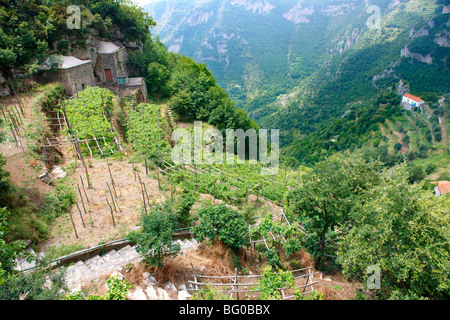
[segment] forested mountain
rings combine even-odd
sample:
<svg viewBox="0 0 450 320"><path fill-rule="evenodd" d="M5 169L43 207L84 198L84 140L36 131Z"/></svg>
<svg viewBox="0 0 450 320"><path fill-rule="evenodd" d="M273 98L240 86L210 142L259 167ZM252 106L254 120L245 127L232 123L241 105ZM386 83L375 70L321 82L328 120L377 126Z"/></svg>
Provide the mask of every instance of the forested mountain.
<svg viewBox="0 0 450 320"><path fill-rule="evenodd" d="M450 0L335 0L242 0L152 1L148 14L130 0L0 0L0 300L232 300L334 300L339 299L446 300L450 299L450 199L448 193L450 174L449 16ZM130 76L144 78L148 88L125 88L122 82L95 82L69 93L62 77L35 77L46 58L61 56L86 60L102 40L126 48L127 60L115 61L117 69L126 64ZM256 129L263 127L283 129L281 164L267 175L264 148L278 161L276 148L259 145L259 161L248 161L228 151L224 159L219 151L220 136L207 139L211 129ZM420 96L426 103L416 107L402 103L402 95L407 92ZM68 28L71 5L79 9L80 28ZM195 121L202 121L209 133L199 136ZM60 73L64 66L53 62L49 72ZM183 164L177 160L182 145ZM205 281L199 283L196 269ZM177 307L167 311L182 314ZM69 81L84 78L75 74ZM214 156L207 151L216 145ZM87 75L96 68L84 68Z"/></svg>
<svg viewBox="0 0 450 320"><path fill-rule="evenodd" d="M364 108L371 106L389 90L396 90L400 87L399 93L410 91L419 96L431 92L441 96L449 91L450 78L448 61L450 40L449 1L389 0L366 1L360 0L279 1L261 0L243 0L167 1L159 0L144 7L158 22L155 32L172 51L179 52L207 64L220 83L239 106L244 108L261 127L282 128L282 140L286 153L304 161L306 154L294 146L306 137L324 130L328 123L339 119L358 103ZM373 5L380 9L380 27L372 28L374 16Z"/></svg>

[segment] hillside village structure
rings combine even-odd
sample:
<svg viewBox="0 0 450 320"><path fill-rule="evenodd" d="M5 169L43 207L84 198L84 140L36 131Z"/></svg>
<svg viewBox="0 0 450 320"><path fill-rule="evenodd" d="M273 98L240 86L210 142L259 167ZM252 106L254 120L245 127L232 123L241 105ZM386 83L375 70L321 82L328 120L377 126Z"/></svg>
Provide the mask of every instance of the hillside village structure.
<svg viewBox="0 0 450 320"><path fill-rule="evenodd" d="M425 104L425 101L424 101L419 97L414 96L408 93L403 96L402 102L404 105L408 105L408 106L420 108L421 107Z"/></svg>
<svg viewBox="0 0 450 320"><path fill-rule="evenodd" d="M127 51L125 47L120 47L111 42L100 41L96 54L91 55L93 60L81 60L73 56L58 56L54 55L49 57L40 68L36 78L37 81L47 83L56 81L60 82L65 86L67 94L72 96L89 86L113 86L131 90L131 91L140 89L145 100L147 96L147 89L145 81L142 77L130 78L126 65L127 57Z"/></svg>
<svg viewBox="0 0 450 320"><path fill-rule="evenodd" d="M41 67L39 72L36 77L36 81L45 83L50 82L61 82L66 89L66 91L69 95L73 95L77 92L80 91L89 86L95 86L95 80L93 72L92 60L86 60L84 61L72 56L60 56L62 57L52 56L47 59Z"/></svg>

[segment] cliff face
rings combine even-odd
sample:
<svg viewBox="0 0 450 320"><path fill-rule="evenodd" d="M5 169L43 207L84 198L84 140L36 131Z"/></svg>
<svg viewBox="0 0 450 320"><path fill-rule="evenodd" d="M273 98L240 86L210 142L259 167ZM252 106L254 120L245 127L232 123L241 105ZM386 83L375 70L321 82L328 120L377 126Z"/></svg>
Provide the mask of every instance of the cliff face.
<svg viewBox="0 0 450 320"><path fill-rule="evenodd" d="M126 47L128 52L137 51L142 51L142 45L135 42L127 42L123 40L124 38L123 34L117 27L114 31L114 37L111 39L102 38L99 34L98 31L93 28L89 28L89 34L84 44L80 45L77 40L71 42L67 55L74 56L81 60L91 60L94 66L96 64L99 47L101 41L111 42L120 47ZM55 47L57 47L59 43L55 43ZM57 53L56 51L53 53Z"/></svg>

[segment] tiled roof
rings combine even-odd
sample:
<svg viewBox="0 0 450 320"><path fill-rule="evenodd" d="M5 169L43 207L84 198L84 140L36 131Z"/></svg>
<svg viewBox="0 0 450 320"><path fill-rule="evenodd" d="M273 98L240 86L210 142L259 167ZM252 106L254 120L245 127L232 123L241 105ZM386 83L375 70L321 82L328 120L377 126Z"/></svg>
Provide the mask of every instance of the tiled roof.
<svg viewBox="0 0 450 320"><path fill-rule="evenodd" d="M423 101L420 97L417 97L410 94L405 94L404 97L408 98L414 101L419 103Z"/></svg>
<svg viewBox="0 0 450 320"><path fill-rule="evenodd" d="M438 187L441 194L449 194L450 192L450 182L448 181L442 181L438 182Z"/></svg>

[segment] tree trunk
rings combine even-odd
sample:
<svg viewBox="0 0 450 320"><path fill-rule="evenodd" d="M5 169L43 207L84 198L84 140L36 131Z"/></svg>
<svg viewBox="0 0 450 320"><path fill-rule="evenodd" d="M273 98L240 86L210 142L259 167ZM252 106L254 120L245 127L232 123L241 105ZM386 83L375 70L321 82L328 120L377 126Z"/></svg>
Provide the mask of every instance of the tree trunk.
<svg viewBox="0 0 450 320"><path fill-rule="evenodd" d="M327 225L325 225L322 232L321 241L321 247L319 251L319 253L315 261L315 268L318 269L322 258L322 254L325 248L325 239L327 227Z"/></svg>

